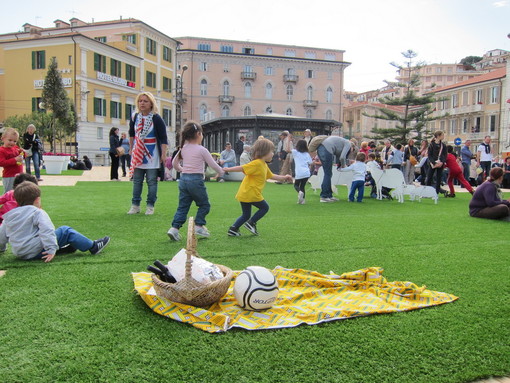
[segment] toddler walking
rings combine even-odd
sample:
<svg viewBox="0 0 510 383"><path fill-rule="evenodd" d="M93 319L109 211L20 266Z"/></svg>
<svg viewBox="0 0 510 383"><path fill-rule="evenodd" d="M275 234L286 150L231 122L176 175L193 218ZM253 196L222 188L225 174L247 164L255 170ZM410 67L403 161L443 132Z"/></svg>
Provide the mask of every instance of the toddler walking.
<svg viewBox="0 0 510 383"><path fill-rule="evenodd" d="M292 175L274 175L266 164L272 160L274 152L274 145L272 141L264 138L257 140L252 148L252 156L253 160L247 164L228 168L222 168L226 172L243 172L245 176L235 197L241 203L242 214L229 229L227 234L230 236L240 236L239 228L243 225L254 235L259 235L255 224L269 211L269 206L262 195L262 191L268 178L282 182L285 181L292 182ZM251 206L254 206L259 210L251 217Z"/></svg>
<svg viewBox="0 0 510 383"><path fill-rule="evenodd" d="M292 152L295 165L295 178L294 187L298 193L298 204L305 204L305 187L308 180L311 175L310 168L311 163L312 165L312 159L308 151L308 145L304 139L297 141L295 149L292 149Z"/></svg>
<svg viewBox="0 0 510 383"><path fill-rule="evenodd" d="M350 202L354 202L354 197L357 190L357 202L361 203L363 199L364 193L364 189L365 179L367 167L365 163L366 155L360 151L356 156L354 163L347 167L340 169L340 171L344 172L349 171L353 171L353 181L351 185L350 192L348 198Z"/></svg>
<svg viewBox="0 0 510 383"><path fill-rule="evenodd" d="M5 193L13 189L14 177L23 171L22 160L23 162L23 150L16 144L19 139L19 134L14 128L6 128L1 138L3 142L3 146L0 147L0 167L3 167L3 171L2 180Z"/></svg>
<svg viewBox="0 0 510 383"><path fill-rule="evenodd" d="M179 230L185 222L192 203L193 201L199 207L195 217L195 234L202 237L209 237L210 233L205 226L206 222L206 216L210 210L210 205L207 192L204 181L204 176L205 164L212 168L221 176L224 174L224 170L218 165L206 148L201 145L203 138L203 130L199 123L192 121L188 121L183 128L180 141L183 145L181 150L173 157L172 166L180 173L179 184L179 202L178 207L173 219L172 226L167 233L170 239L176 241L181 240Z"/></svg>

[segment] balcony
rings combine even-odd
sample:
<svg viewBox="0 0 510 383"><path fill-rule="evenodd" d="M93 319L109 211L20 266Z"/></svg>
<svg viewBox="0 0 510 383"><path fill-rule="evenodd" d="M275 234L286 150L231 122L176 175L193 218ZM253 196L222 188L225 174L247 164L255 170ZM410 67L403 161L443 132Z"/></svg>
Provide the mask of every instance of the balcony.
<svg viewBox="0 0 510 383"><path fill-rule="evenodd" d="M219 102L222 103L233 103L235 98L234 96L226 95L219 95L218 98Z"/></svg>
<svg viewBox="0 0 510 383"><path fill-rule="evenodd" d="M255 80L256 78L256 72L241 72L241 79L244 80Z"/></svg>
<svg viewBox="0 0 510 383"><path fill-rule="evenodd" d="M297 83L299 79L299 76L297 75L284 75L283 77L283 81L286 82L290 82Z"/></svg>
<svg viewBox="0 0 510 383"><path fill-rule="evenodd" d="M304 100L303 102L303 106L306 107L316 108L318 106L319 102L318 100Z"/></svg>

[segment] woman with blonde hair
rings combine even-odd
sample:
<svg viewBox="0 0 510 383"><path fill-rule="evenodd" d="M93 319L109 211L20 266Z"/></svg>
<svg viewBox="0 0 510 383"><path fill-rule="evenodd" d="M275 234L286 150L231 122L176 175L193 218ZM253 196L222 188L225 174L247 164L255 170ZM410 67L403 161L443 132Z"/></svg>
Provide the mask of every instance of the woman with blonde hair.
<svg viewBox="0 0 510 383"><path fill-rule="evenodd" d="M131 163L130 176L133 180L133 188L132 205L127 214L136 214L140 212L141 195L143 188L143 182L145 178L148 186L146 215L152 215L154 212L154 207L157 197L158 182L157 180L158 174L161 164L165 164L168 143L166 130L166 126L162 118L157 113L158 110L154 96L149 92L143 92L137 95L135 102L136 106L136 112L131 118L129 128Z"/></svg>

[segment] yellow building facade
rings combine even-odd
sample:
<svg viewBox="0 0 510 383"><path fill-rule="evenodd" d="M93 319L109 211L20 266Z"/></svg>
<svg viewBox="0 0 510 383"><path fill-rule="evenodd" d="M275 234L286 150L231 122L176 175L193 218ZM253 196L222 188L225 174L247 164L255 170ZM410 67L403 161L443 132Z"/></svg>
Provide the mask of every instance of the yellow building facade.
<svg viewBox="0 0 510 383"><path fill-rule="evenodd" d="M121 132L127 132L129 120L135 109L135 98L140 91L148 91L154 94L160 114L166 123L170 142L175 142L175 55L178 42L138 20L132 19L93 23L85 23L77 19L71 19L69 24L57 19L54 28L39 28L25 23L24 32L0 35L0 123L10 116L29 114L35 111L45 112L40 105L44 81L51 58L56 58L64 86L75 106L79 126L76 137L69 137L68 141L77 141L79 156L87 155L98 164L105 164L108 158L109 132L112 127L119 128Z"/></svg>

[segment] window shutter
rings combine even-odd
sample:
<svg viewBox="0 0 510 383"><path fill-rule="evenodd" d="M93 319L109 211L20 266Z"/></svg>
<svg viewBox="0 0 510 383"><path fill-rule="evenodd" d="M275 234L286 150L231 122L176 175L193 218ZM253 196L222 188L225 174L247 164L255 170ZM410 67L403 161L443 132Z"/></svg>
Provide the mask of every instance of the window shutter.
<svg viewBox="0 0 510 383"><path fill-rule="evenodd" d="M36 69L36 52L34 51L32 51L32 69Z"/></svg>
<svg viewBox="0 0 510 383"><path fill-rule="evenodd" d="M96 53L94 53L94 69L95 71L99 71L99 55Z"/></svg>
<svg viewBox="0 0 510 383"><path fill-rule="evenodd" d="M118 111L117 118L119 118L119 120L122 116L122 105L119 101L118 106Z"/></svg>
<svg viewBox="0 0 510 383"><path fill-rule="evenodd" d="M100 100L98 98L94 98L94 115L99 115L99 104Z"/></svg>
<svg viewBox="0 0 510 383"><path fill-rule="evenodd" d="M115 103L114 101L110 101L110 115L112 118L115 114Z"/></svg>
<svg viewBox="0 0 510 383"><path fill-rule="evenodd" d="M104 99L102 99L103 109L103 114L101 115L105 116L107 115L106 111L107 103L106 105L106 100Z"/></svg>
<svg viewBox="0 0 510 383"><path fill-rule="evenodd" d="M41 51L41 69L45 69L46 68L45 61L45 51Z"/></svg>
<svg viewBox="0 0 510 383"><path fill-rule="evenodd" d="M37 98L33 97L32 100L32 112L37 111Z"/></svg>
<svg viewBox="0 0 510 383"><path fill-rule="evenodd" d="M110 73L113 77L115 74L115 61L112 57L110 60Z"/></svg>

